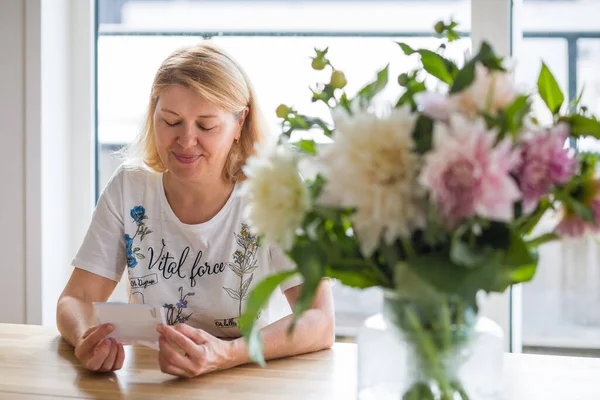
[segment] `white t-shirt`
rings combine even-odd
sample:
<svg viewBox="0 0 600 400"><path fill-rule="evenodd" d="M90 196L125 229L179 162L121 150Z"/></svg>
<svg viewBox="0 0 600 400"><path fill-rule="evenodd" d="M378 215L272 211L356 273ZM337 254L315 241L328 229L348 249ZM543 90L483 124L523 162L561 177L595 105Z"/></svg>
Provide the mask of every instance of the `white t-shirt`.
<svg viewBox="0 0 600 400"><path fill-rule="evenodd" d="M253 287L268 275L293 268L293 264L278 247L258 245L257 237L251 234L243 220L244 202L237 185L223 208L210 221L195 225L184 224L176 217L165 196L162 175L143 169L132 169L121 166L112 177L100 197L84 241L71 265L115 281L120 280L125 268L129 278L129 302L166 306L169 324L186 323L220 337L240 337L237 321L244 308L244 303ZM299 276L288 281L273 295L257 321L258 327L264 327L292 312L283 291L301 283Z"/></svg>

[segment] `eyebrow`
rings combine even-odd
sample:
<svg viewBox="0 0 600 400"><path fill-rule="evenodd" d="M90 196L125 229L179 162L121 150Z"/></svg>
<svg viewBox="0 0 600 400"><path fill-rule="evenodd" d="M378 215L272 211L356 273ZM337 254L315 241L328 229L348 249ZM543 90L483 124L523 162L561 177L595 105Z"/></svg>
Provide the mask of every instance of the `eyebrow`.
<svg viewBox="0 0 600 400"><path fill-rule="evenodd" d="M212 114L208 115L198 115L197 118L217 118L217 115L213 115ZM179 116L179 114L171 110L165 108L161 108L161 111L173 114Z"/></svg>

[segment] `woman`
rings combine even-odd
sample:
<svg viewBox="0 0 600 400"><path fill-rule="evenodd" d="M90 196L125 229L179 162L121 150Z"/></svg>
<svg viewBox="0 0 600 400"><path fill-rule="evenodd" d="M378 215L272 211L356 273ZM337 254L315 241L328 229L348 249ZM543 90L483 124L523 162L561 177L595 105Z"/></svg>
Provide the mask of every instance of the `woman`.
<svg viewBox="0 0 600 400"><path fill-rule="evenodd" d="M244 181L243 165L265 133L262 121L249 80L238 64L219 48L206 43L193 48L178 50L166 59L158 70L152 88L145 129L128 150L128 163L117 170L100 197L85 239L73 262L74 270L58 302L57 323L62 336L75 347L75 355L87 369L98 371L113 371L121 368L124 361L123 345L106 337L114 328L108 325L96 326L92 302L106 302L126 268L130 279L130 303L165 304L169 325L156 328L160 334L158 359L162 372L183 377L193 377L216 370L229 368L249 362L248 350L236 324L252 286L271 273L293 267L285 255L276 248L260 244L244 223L243 216L244 202L239 193L239 184ZM299 297L301 285L298 280L285 283L259 317L266 360L329 348L334 341L334 315L331 291L326 281L321 284L312 308L302 317L291 336L286 333L291 320L290 309ZM184 356L175 350L172 343L185 350Z"/></svg>

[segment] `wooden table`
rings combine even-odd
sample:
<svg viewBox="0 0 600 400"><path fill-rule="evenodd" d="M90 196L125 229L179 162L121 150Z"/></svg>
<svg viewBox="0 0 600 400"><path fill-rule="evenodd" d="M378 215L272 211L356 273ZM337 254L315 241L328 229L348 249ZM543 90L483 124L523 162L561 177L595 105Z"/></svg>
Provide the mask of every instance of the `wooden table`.
<svg viewBox="0 0 600 400"><path fill-rule="evenodd" d="M352 344L336 344L332 350L269 362L267 369L249 365L188 380L175 378L159 372L155 351L141 347L126 347L126 362L123 369L115 373L97 374L83 370L73 356L71 347L60 338L57 331L50 327L0 324L0 399L144 399L208 399L231 400L239 399L258 400L283 399L287 400L308 399L331 400L356 398L356 347ZM510 400L600 400L600 359L507 354L505 365L506 392L504 398Z"/></svg>

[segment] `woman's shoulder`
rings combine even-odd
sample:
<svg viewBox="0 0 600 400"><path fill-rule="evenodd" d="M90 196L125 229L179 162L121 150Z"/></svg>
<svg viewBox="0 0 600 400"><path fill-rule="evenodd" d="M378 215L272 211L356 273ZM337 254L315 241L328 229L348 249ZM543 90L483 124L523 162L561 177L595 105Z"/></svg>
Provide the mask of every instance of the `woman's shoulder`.
<svg viewBox="0 0 600 400"><path fill-rule="evenodd" d="M117 168L107 182L102 192L102 195L112 197L121 197L125 191L129 193L143 191L145 187L155 184L159 180L160 175L144 167L125 163L121 163Z"/></svg>

